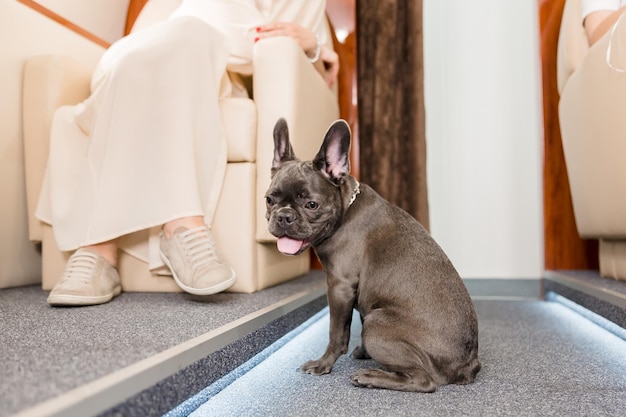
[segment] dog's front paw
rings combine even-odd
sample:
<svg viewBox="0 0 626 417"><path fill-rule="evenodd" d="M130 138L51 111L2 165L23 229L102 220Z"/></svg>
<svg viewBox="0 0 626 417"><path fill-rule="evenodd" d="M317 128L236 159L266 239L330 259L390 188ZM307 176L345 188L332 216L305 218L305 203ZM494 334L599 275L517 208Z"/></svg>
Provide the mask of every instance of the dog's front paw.
<svg viewBox="0 0 626 417"><path fill-rule="evenodd" d="M330 373L332 369L332 364L328 364L327 362L320 359L321 360L312 360L308 361L301 366L301 371L308 374L315 375L321 375Z"/></svg>

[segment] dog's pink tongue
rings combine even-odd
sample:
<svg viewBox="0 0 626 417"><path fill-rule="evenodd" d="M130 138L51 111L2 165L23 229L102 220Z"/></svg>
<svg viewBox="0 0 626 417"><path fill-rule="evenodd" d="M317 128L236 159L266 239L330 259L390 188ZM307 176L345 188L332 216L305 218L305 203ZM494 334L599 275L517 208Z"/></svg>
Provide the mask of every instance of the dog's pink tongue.
<svg viewBox="0 0 626 417"><path fill-rule="evenodd" d="M297 253L301 249L303 245L303 241L299 240L292 239L287 237L282 237L278 239L277 246L279 251L284 254L292 255Z"/></svg>

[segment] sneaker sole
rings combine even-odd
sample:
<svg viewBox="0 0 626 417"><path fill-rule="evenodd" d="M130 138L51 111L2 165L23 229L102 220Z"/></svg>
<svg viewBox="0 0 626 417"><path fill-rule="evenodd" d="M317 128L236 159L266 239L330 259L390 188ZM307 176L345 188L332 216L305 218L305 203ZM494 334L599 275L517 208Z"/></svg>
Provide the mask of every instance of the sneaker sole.
<svg viewBox="0 0 626 417"><path fill-rule="evenodd" d="M223 291L231 287L236 281L236 276L231 267L231 276L224 281L207 288L195 288L189 287L182 283L173 269L169 260L163 253L162 251L159 251L162 261L168 266L177 285L186 292L191 294L198 295L212 295Z"/></svg>
<svg viewBox="0 0 626 417"><path fill-rule="evenodd" d="M57 295L50 295L46 301L52 306L84 306L104 304L110 301L121 293L121 285L114 288L112 293L100 296L91 296L69 295L65 295L61 294Z"/></svg>

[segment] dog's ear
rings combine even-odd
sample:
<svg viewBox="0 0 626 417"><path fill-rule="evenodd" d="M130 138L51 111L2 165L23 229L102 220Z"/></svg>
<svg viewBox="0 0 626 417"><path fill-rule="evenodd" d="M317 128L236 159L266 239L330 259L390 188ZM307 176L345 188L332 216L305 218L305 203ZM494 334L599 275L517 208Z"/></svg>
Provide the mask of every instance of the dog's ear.
<svg viewBox="0 0 626 417"><path fill-rule="evenodd" d="M325 136L322 146L313 161L313 166L321 172L334 183L338 185L342 183L345 177L349 175L350 171L350 160L349 158L351 135L350 127L346 121L341 119L334 122L329 128Z"/></svg>
<svg viewBox="0 0 626 417"><path fill-rule="evenodd" d="M284 162L295 160L297 160L289 140L289 135L287 123L284 118L280 118L276 123L273 131L274 145L274 156L271 169L272 178Z"/></svg>

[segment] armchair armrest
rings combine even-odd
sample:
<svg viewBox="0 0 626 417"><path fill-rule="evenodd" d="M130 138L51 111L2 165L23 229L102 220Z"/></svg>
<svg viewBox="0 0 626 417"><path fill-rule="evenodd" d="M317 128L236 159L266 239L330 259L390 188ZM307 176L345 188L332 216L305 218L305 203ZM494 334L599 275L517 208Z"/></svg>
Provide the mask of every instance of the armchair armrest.
<svg viewBox="0 0 626 417"><path fill-rule="evenodd" d="M34 215L45 173L49 149L49 141L51 124L56 109L64 105L75 104L85 99L90 93L91 70L81 63L69 57L57 55L42 55L27 59L24 67L22 113L25 167L29 231L29 238L34 241L40 241L42 237L41 223Z"/></svg>
<svg viewBox="0 0 626 417"><path fill-rule="evenodd" d="M320 147L324 134L331 123L339 117L338 99L336 93L327 87L323 79L307 58L295 40L287 37L277 37L263 40L254 46L253 98L257 108L258 119L257 167L257 203L259 208L257 212L257 241L271 241L275 240L267 230L265 216L264 195L270 182L270 170L273 157L273 126L280 117L284 117L288 123L291 142L298 157L305 159L311 159Z"/></svg>

